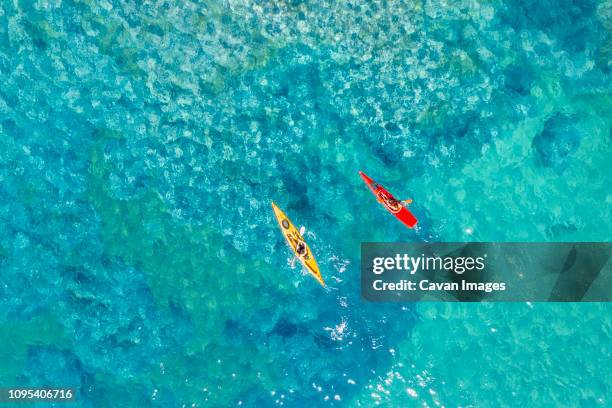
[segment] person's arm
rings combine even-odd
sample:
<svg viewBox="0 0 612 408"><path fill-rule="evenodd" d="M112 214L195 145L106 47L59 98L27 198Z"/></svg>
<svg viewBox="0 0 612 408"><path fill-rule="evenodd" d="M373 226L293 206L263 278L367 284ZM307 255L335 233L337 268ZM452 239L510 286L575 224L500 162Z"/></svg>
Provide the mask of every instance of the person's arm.
<svg viewBox="0 0 612 408"><path fill-rule="evenodd" d="M405 199L407 200L402 200L401 203L405 205L408 205L412 203L414 201L411 199Z"/></svg>

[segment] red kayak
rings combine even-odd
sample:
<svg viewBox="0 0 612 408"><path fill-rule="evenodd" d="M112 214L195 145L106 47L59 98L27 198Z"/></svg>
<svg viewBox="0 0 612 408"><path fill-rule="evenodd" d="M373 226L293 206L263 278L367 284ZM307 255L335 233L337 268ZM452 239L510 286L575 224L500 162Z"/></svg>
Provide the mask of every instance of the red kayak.
<svg viewBox="0 0 612 408"><path fill-rule="evenodd" d="M381 204L385 207L385 209L391 213L408 227L413 229L417 223L417 219L415 217L402 203L395 199L393 195L384 188L384 187L373 180L361 171L358 172L372 192L378 199Z"/></svg>

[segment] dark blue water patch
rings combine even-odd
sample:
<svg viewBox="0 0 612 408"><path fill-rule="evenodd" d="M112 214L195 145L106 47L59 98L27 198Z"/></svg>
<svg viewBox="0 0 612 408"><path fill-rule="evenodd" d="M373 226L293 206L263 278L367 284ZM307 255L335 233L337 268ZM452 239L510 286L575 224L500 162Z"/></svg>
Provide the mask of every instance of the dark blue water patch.
<svg viewBox="0 0 612 408"><path fill-rule="evenodd" d="M584 49L587 43L596 43L602 40L603 27L595 15L598 3L596 0L558 0L550 1L528 0L510 2L500 13L502 21L518 30L540 30L555 38L569 51L578 52Z"/></svg>
<svg viewBox="0 0 612 408"><path fill-rule="evenodd" d="M287 196L291 201L291 203L300 209L311 211L315 203L310 201L316 200L316 194L312 193L330 184L334 180L333 175L339 171L328 165L323 165L316 151L310 151L300 160L293 161L290 168L284 165L278 170L283 181L283 194ZM283 158L283 154L279 154L278 158L280 163Z"/></svg>
<svg viewBox="0 0 612 408"><path fill-rule="evenodd" d="M454 115L448 118L445 124L443 133L444 139L448 142L453 142L457 139L461 139L469 136L473 136L474 129L479 125L479 116L477 112L471 111L461 115ZM479 150L480 146L476 145L474 150Z"/></svg>
<svg viewBox="0 0 612 408"><path fill-rule="evenodd" d="M80 407L92 407L99 406L94 401L103 401L92 398L97 386L94 373L85 369L78 357L71 350L63 349L53 346L31 345L28 349L26 364L23 370L15 380L20 386L66 388L73 388L76 404ZM41 403L28 404L36 408L61 407L66 406L67 402Z"/></svg>
<svg viewBox="0 0 612 408"><path fill-rule="evenodd" d="M2 131L3 139L6 142L4 138L10 135L17 140L21 139L25 133L23 129L18 125L14 119L9 117L4 119L0 122L0 131ZM0 98L4 99L7 104L11 104L11 102L16 102L9 99L9 94L5 93L0 89Z"/></svg>
<svg viewBox="0 0 612 408"><path fill-rule="evenodd" d="M302 163L302 166L294 165L291 170L282 172L281 175L283 182L283 188L282 195L290 199L292 204L288 206L288 212L292 208L306 208L310 207L309 199L307 194L308 188L307 184L309 179L309 174L307 168L302 161L297 163Z"/></svg>
<svg viewBox="0 0 612 408"><path fill-rule="evenodd" d="M390 142L382 143L374 143L370 144L370 148L375 157L379 159L384 166L388 168L392 168L396 167L399 163L403 161L403 149L400 149L396 143Z"/></svg>
<svg viewBox="0 0 612 408"><path fill-rule="evenodd" d="M106 371L111 368L126 375L133 375L160 361L163 356L182 344L190 335L192 330L189 315L176 303L171 301L167 309L158 308L146 283L142 274L136 270L123 266L115 260L109 259L110 265L105 268L101 266L93 267L84 266L72 268L70 280L66 285L66 294L60 304L60 313L71 317L78 313L78 319L62 319L67 333L72 333L75 343L75 351L85 366L96 371Z"/></svg>
<svg viewBox="0 0 612 408"><path fill-rule="evenodd" d="M48 45L46 40L46 36L39 26L36 25L31 22L24 22L24 28L29 36L33 44L38 50L39 52L43 52L47 49Z"/></svg>
<svg viewBox="0 0 612 408"><path fill-rule="evenodd" d="M528 95L535 79L530 67L516 65L507 67L504 72L505 82L505 87L515 94L522 96Z"/></svg>
<svg viewBox="0 0 612 408"><path fill-rule="evenodd" d="M63 387L74 387L80 397L86 394L88 389L94 385L94 377L92 373L85 370L79 358L71 351L49 346L43 346L33 345L28 348L27 362L24 370L19 379L21 385Z"/></svg>
<svg viewBox="0 0 612 408"><path fill-rule="evenodd" d="M296 323L293 323L286 319L280 319L276 324L272 332L273 334L277 334L283 337L291 337L298 334L298 327Z"/></svg>
<svg viewBox="0 0 612 408"><path fill-rule="evenodd" d="M564 166L570 158L572 153L579 147L582 135L577 125L577 118L573 116L560 113L556 113L546 121L544 125L544 129L533 139L533 146L536 155L537 163L543 166L555 168L562 170Z"/></svg>
<svg viewBox="0 0 612 408"><path fill-rule="evenodd" d="M569 71L568 75L559 78L568 98L583 98L587 95L591 98L603 98L609 93L610 85L609 77L606 75L604 70L593 69L585 72L579 70L583 68L578 68ZM589 57L584 54L581 54L573 60L572 64L576 67L585 67L591 62L587 61ZM599 109L604 108L605 104L595 103ZM610 54L612 57L612 47L610 47Z"/></svg>
<svg viewBox="0 0 612 408"><path fill-rule="evenodd" d="M610 47L609 42L605 43L596 50L594 58L596 66L601 70L603 74L609 76L612 70L612 47Z"/></svg>
<svg viewBox="0 0 612 408"><path fill-rule="evenodd" d="M32 119L19 118L19 125L15 125L15 119L9 118L3 121L1 129L4 134L2 140L6 145L11 147L3 153L11 156L6 159L13 164L13 168L22 168L23 172L20 176L20 186L31 186L39 190L40 194L44 195L49 206L53 202L63 202L76 199L85 189L86 173L88 166L87 156L89 152L91 128L79 118L63 118L55 112L52 108L47 106L45 110L49 118L45 123ZM53 129L54 138L40 138L49 128ZM46 106L40 105L41 109Z"/></svg>
<svg viewBox="0 0 612 408"><path fill-rule="evenodd" d="M61 280L60 272L61 268L53 247L47 243L40 242L28 227L16 228L3 222L0 231L5 239L0 242L0 250L3 259L0 271L0 322L13 321L27 321L47 312L59 300L61 288L58 284Z"/></svg>
<svg viewBox="0 0 612 408"><path fill-rule="evenodd" d="M84 140L79 140L77 136L84 126L76 124L70 133L56 130L53 138L39 139L46 125L25 122L29 127L26 131L8 127L3 141L9 146L4 152L7 161L13 165L0 168L0 175L3 179L4 199L0 205L0 216L16 231L28 231L32 241L49 248L57 258L70 257L75 247L87 240L86 254L98 247L95 239L91 241L91 233L97 224L95 215L82 199L82 194L86 189L88 162L83 156L87 154L88 141L85 133Z"/></svg>
<svg viewBox="0 0 612 408"><path fill-rule="evenodd" d="M573 224L566 222L562 223L551 225L547 230L548 238L554 241L564 241L569 238L566 238L577 232L578 228Z"/></svg>

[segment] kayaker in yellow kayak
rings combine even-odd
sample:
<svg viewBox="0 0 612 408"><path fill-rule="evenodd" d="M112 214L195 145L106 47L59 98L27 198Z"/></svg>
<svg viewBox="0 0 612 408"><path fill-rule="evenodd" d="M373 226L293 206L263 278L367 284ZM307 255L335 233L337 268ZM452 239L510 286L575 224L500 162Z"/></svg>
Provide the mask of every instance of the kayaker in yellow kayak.
<svg viewBox="0 0 612 408"><path fill-rule="evenodd" d="M307 259L308 257L308 252L307 247L301 236L303 236L306 230L304 226L302 226L299 231L299 233L300 237L292 236L289 238L294 242L295 246L295 253L300 257ZM295 262L292 262L292 267L294 263Z"/></svg>
<svg viewBox="0 0 612 408"><path fill-rule="evenodd" d="M309 247L304 240L303 235L305 231L305 227L301 227L299 231L291 222L285 214L276 204L272 203L273 210L281 230L290 247L295 255L293 260L298 259L300 262L313 277L323 286L325 286L325 284L313 255Z"/></svg>
<svg viewBox="0 0 612 408"><path fill-rule="evenodd" d="M296 253L300 256L303 256L307 254L307 251L305 243L303 241L299 241L296 246L296 250L295 248Z"/></svg>

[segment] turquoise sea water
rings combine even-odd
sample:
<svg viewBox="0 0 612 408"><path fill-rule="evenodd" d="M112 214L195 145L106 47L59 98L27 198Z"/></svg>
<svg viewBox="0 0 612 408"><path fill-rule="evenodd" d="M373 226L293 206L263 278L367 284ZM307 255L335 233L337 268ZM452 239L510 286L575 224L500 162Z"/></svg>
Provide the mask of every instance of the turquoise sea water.
<svg viewBox="0 0 612 408"><path fill-rule="evenodd" d="M612 113L611 58L612 3L600 1L312 1L161 1L18 0L0 2L0 385L71 385L79 389L79 407L363 406L610 406L612 402L612 308L606 304L368 304L359 298L359 246L362 241L604 241L610 239ZM329 288L325 290L294 267L269 207L274 199L298 226L303 225ZM411 232L382 210L362 183L356 171L364 170L402 198L412 197L420 228Z"/></svg>

